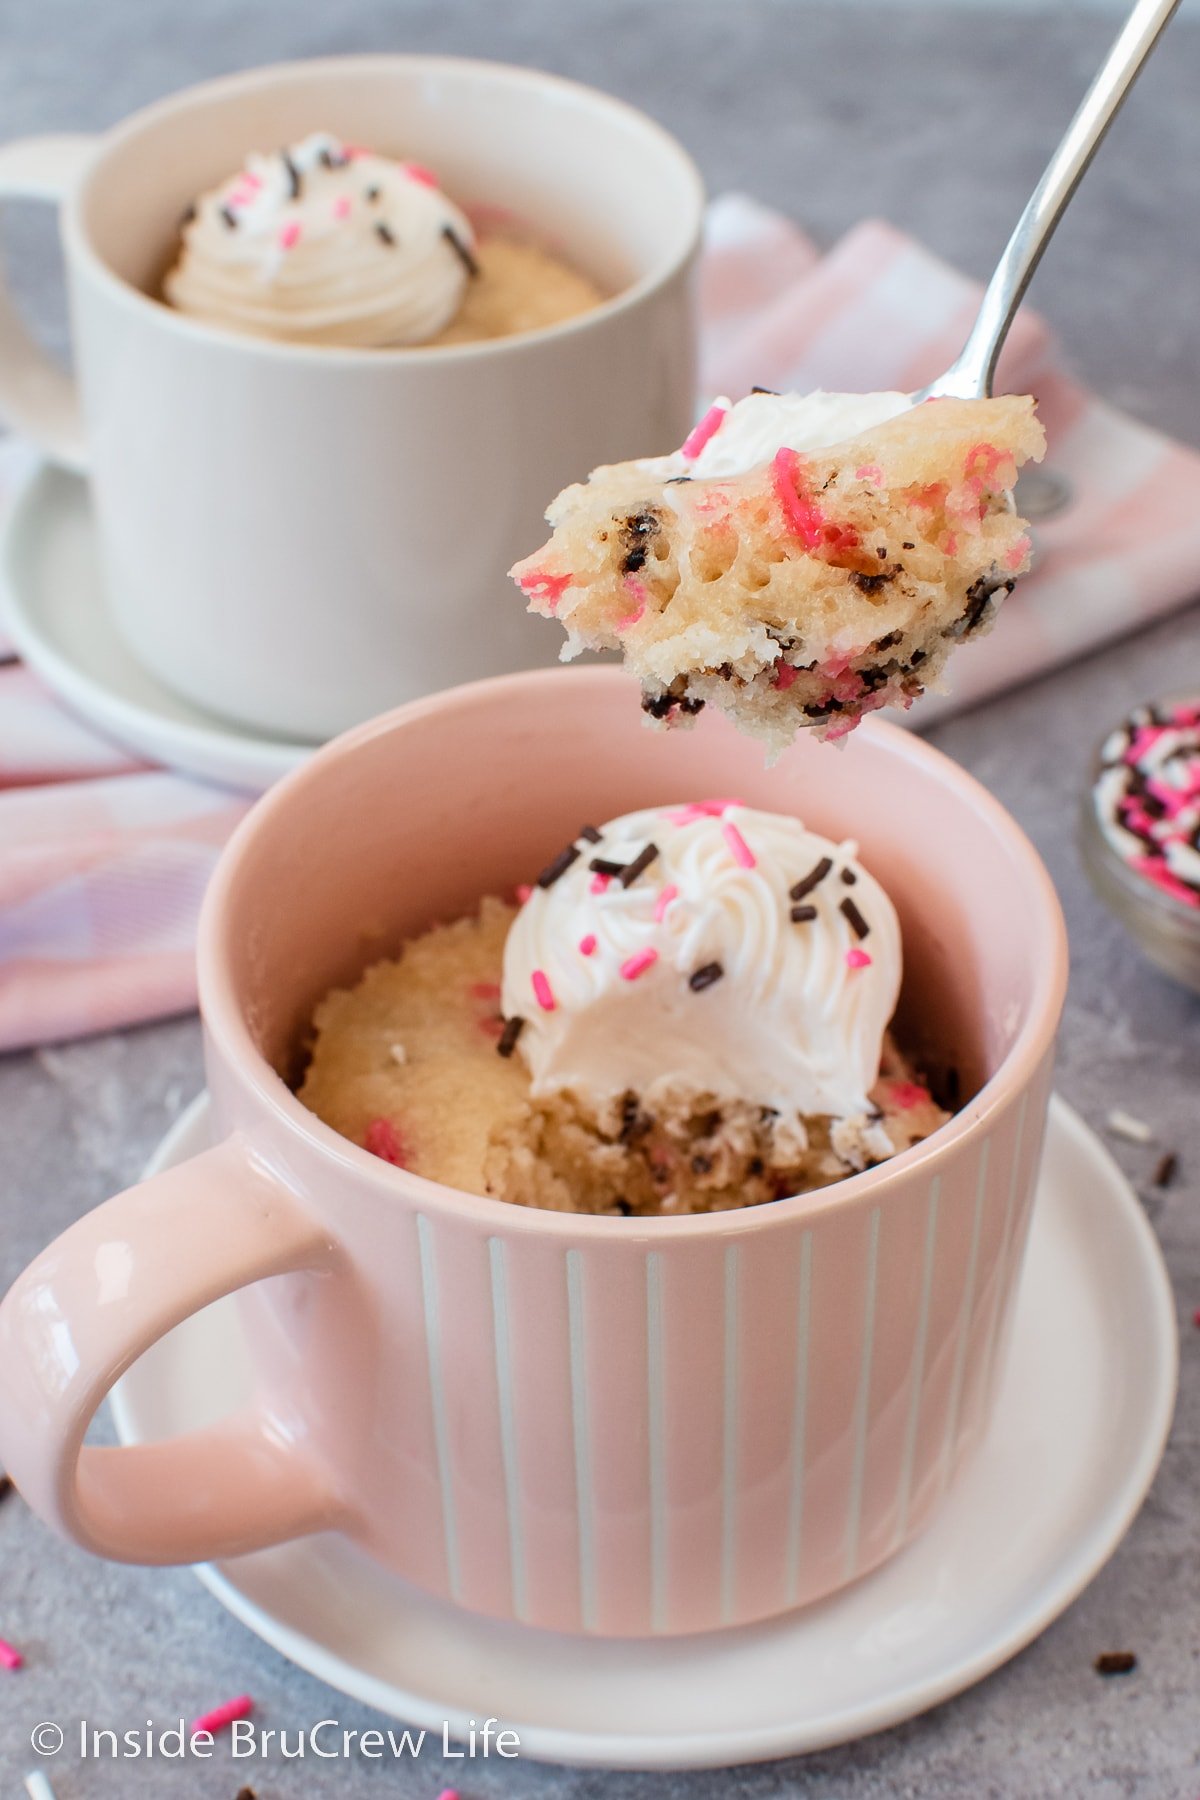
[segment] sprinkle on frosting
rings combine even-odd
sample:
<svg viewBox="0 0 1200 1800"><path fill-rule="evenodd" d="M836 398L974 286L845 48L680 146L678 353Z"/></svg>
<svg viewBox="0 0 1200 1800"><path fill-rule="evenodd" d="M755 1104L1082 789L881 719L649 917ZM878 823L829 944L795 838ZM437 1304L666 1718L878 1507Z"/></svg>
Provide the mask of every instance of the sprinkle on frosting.
<svg viewBox="0 0 1200 1800"><path fill-rule="evenodd" d="M542 969L535 969L531 976L531 985L536 999L543 1012L555 1012L557 1003L547 975Z"/></svg>
<svg viewBox="0 0 1200 1800"><path fill-rule="evenodd" d="M730 822L725 822L722 827L722 834L736 863L744 869L753 869L756 865L756 858L737 826Z"/></svg>
<svg viewBox="0 0 1200 1800"><path fill-rule="evenodd" d="M580 853L576 845L572 843L564 848L539 874L536 879L536 886L545 889L553 885L566 871L578 857Z"/></svg>
<svg viewBox="0 0 1200 1800"><path fill-rule="evenodd" d="M859 947L852 947L845 952L845 963L851 970L860 970L871 965L872 959L869 953Z"/></svg>
<svg viewBox="0 0 1200 1800"><path fill-rule="evenodd" d="M646 946L625 960L620 967L621 979L628 981L636 980L659 960L659 951L651 946Z"/></svg>
<svg viewBox="0 0 1200 1800"><path fill-rule="evenodd" d="M803 899L826 878L833 868L832 857L823 857L805 877L793 884L789 891L790 898L795 902Z"/></svg>
<svg viewBox="0 0 1200 1800"><path fill-rule="evenodd" d="M701 992L720 980L725 971L719 962L713 961L702 966L693 972L689 978L688 985L692 992Z"/></svg>
<svg viewBox="0 0 1200 1800"><path fill-rule="evenodd" d="M684 458L692 460L699 456L702 450L720 427L728 411L728 406L717 403L711 406L685 440L678 453Z"/></svg>
<svg viewBox="0 0 1200 1800"><path fill-rule="evenodd" d="M869 933L870 927L854 900L847 896L841 900L839 909L850 925L855 934L860 940L865 938Z"/></svg>
<svg viewBox="0 0 1200 1800"><path fill-rule="evenodd" d="M588 933L579 941L579 949L581 956L590 957L596 952L598 941L594 933Z"/></svg>
<svg viewBox="0 0 1200 1800"><path fill-rule="evenodd" d="M505 1019L503 1030L497 1043L497 1051L500 1056L506 1058L511 1057L525 1023L524 1018L518 1014Z"/></svg>
<svg viewBox="0 0 1200 1800"><path fill-rule="evenodd" d="M622 887L628 889L637 879L659 856L658 846L652 842L646 845L633 860L622 868L618 878Z"/></svg>

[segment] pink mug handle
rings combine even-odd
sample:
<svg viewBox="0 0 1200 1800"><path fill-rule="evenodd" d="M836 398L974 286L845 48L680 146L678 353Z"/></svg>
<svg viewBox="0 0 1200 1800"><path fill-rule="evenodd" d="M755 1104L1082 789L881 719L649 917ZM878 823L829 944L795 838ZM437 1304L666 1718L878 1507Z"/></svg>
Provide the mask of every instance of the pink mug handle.
<svg viewBox="0 0 1200 1800"><path fill-rule="evenodd" d="M237 1555L338 1524L344 1511L332 1476L295 1426L256 1404L215 1425L159 1442L117 1448L83 1446L88 1425L114 1383L144 1351L190 1315L225 1295L269 1276L308 1271L317 1280L338 1280L339 1254L330 1236L236 1134L214 1148L111 1199L67 1229L20 1276L0 1305L0 1460L32 1508L48 1523L85 1548L112 1559L152 1564L188 1563Z"/></svg>

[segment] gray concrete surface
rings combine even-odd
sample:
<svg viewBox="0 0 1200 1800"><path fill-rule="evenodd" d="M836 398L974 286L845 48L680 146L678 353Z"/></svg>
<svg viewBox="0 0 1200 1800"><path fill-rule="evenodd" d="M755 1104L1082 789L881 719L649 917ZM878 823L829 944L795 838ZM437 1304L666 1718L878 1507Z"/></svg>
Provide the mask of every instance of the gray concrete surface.
<svg viewBox="0 0 1200 1800"><path fill-rule="evenodd" d="M253 1780L262 1800L391 1793L431 1800L452 1774L467 1800L714 1800L801 1796L808 1800L1083 1798L1193 1800L1200 1788L1200 1335L1189 1322L1200 1297L1200 1111L1196 1108L1200 1002L1154 975L1088 893L1073 845L1073 816L1090 742L1111 715L1200 671L1200 613L1194 612L937 729L935 741L977 773L1019 817L1044 853L1067 908L1075 963L1061 1053L1061 1090L1097 1127L1118 1102L1154 1124L1155 1147L1114 1146L1119 1159L1145 1192L1175 1280L1184 1347L1180 1407L1169 1451L1147 1506L1109 1567L1056 1625L1003 1671L927 1717L835 1753L717 1774L614 1776L516 1763L462 1775L426 1759L397 1775L378 1765L271 1765ZM589 79L651 108L690 144L714 189L738 184L790 210L826 242L864 212L884 212L968 269L982 275L1112 28L1105 16L1060 7L1047 16L970 8L805 6L797 0L675 1L665 6L526 0L509 7L351 0L327 9L227 0L59 0L2 14L0 125L4 133L99 125L164 90L244 63L340 49L398 47L463 51L537 63ZM18 1793L30 1728L41 1719L162 1720L247 1687L274 1721L296 1727L334 1711L351 1727L378 1722L291 1667L226 1616L187 1574L105 1566L53 1541L14 1498L0 1507L0 1629L25 1647L28 1669L0 1679L0 1797ZM1200 234L1196 229L1196 172L1200 165L1200 27L1183 22L1148 75L1061 232L1035 294L1089 381L1138 414L1200 442ZM0 1286L58 1229L128 1181L203 1077L192 1019L0 1061ZM80 1765L64 1756L52 1771L60 1800L236 1795L237 1766ZM24 291L53 336L52 267L43 232L22 219L15 246ZM1096 1652L1130 1646L1141 1659L1135 1675L1106 1683L1091 1671ZM1179 1150L1182 1176L1165 1197L1149 1194L1148 1175L1160 1147Z"/></svg>

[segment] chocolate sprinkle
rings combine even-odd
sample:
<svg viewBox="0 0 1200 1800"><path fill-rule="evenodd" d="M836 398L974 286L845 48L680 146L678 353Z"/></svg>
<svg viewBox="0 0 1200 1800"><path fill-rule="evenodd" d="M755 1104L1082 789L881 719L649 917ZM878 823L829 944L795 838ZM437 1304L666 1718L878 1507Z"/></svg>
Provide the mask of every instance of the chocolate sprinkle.
<svg viewBox="0 0 1200 1800"><path fill-rule="evenodd" d="M605 858L593 858L589 863L589 867L593 872L611 877L619 877L623 875L626 865Z"/></svg>
<svg viewBox="0 0 1200 1800"><path fill-rule="evenodd" d="M564 848L536 877L536 886L545 889L551 887L579 857L580 852L573 842Z"/></svg>
<svg viewBox="0 0 1200 1800"><path fill-rule="evenodd" d="M289 189L288 198L297 199L301 196L302 184L301 175L295 163L286 149L282 149L279 153L282 164L288 179Z"/></svg>
<svg viewBox="0 0 1200 1800"><path fill-rule="evenodd" d="M235 214L231 208L227 206L223 206L219 208L219 216L228 229L237 229L237 219Z"/></svg>
<svg viewBox="0 0 1200 1800"><path fill-rule="evenodd" d="M810 921L818 917L818 908L811 904L797 904L790 909L790 918L792 923L801 923Z"/></svg>
<svg viewBox="0 0 1200 1800"><path fill-rule="evenodd" d="M1175 1152L1167 1152L1160 1159L1155 1168L1152 1180L1153 1185L1158 1188L1166 1188L1172 1183L1178 1170L1178 1158Z"/></svg>
<svg viewBox="0 0 1200 1800"><path fill-rule="evenodd" d="M669 717L676 704L675 700L670 693L666 692L656 695L643 692L641 699L641 709L653 718L661 720Z"/></svg>
<svg viewBox="0 0 1200 1800"><path fill-rule="evenodd" d="M581 839L594 844L602 841L602 834L598 829L589 824L585 824L576 835Z"/></svg>
<svg viewBox="0 0 1200 1800"><path fill-rule="evenodd" d="M644 846L635 859L623 868L618 878L623 888L629 888L633 883L658 857L660 853L657 845L652 842Z"/></svg>
<svg viewBox="0 0 1200 1800"><path fill-rule="evenodd" d="M382 242L389 246L395 246L396 238L390 227L383 221L378 221L373 229Z"/></svg>
<svg viewBox="0 0 1200 1800"><path fill-rule="evenodd" d="M840 903L840 910L851 926L856 936L861 940L868 936L870 928L867 922L853 900L847 896Z"/></svg>
<svg viewBox="0 0 1200 1800"><path fill-rule="evenodd" d="M526 1021L522 1016L514 1015L505 1021L503 1031L497 1043L498 1054L505 1058L511 1057Z"/></svg>
<svg viewBox="0 0 1200 1800"><path fill-rule="evenodd" d="M613 1201L613 1206L618 1215L628 1217L632 1215L632 1208L624 1196L616 1196Z"/></svg>
<svg viewBox="0 0 1200 1800"><path fill-rule="evenodd" d="M371 184L365 191L365 197L367 201L373 203L378 201L381 196L381 188L376 184Z"/></svg>
<svg viewBox="0 0 1200 1800"><path fill-rule="evenodd" d="M257 1795L255 1790L248 1786L243 1786L237 1793L236 1800L257 1800Z"/></svg>
<svg viewBox="0 0 1200 1800"><path fill-rule="evenodd" d="M327 170L333 170L342 164L327 147L322 147L318 153L318 163Z"/></svg>
<svg viewBox="0 0 1200 1800"><path fill-rule="evenodd" d="M857 877L854 871L850 867L846 867L841 870L840 877L842 883L848 886L856 885Z"/></svg>
<svg viewBox="0 0 1200 1800"><path fill-rule="evenodd" d="M750 391L752 393L778 396L780 391L761 386L753 386Z"/></svg>
<svg viewBox="0 0 1200 1800"><path fill-rule="evenodd" d="M665 485L676 485L690 483L694 478L686 474L666 479Z"/></svg>
<svg viewBox="0 0 1200 1800"><path fill-rule="evenodd" d="M0 1475L0 1502L7 1498L15 1491L14 1486L10 1477L6 1475Z"/></svg>
<svg viewBox="0 0 1200 1800"><path fill-rule="evenodd" d="M902 542L902 549L907 550L913 550L915 547L915 542L906 540Z"/></svg>
<svg viewBox="0 0 1200 1800"><path fill-rule="evenodd" d="M442 234L459 258L470 277L475 278L480 274L479 264L471 250L458 235L451 225L447 224L442 227Z"/></svg>
<svg viewBox="0 0 1200 1800"><path fill-rule="evenodd" d="M1097 1655L1092 1666L1097 1674L1107 1677L1123 1675L1130 1673L1137 1668L1137 1657L1132 1651L1112 1651Z"/></svg>
<svg viewBox="0 0 1200 1800"><path fill-rule="evenodd" d="M689 979L689 988L695 992L700 992L706 989L722 978L724 971L722 964L716 961L703 965L693 972Z"/></svg>
<svg viewBox="0 0 1200 1800"><path fill-rule="evenodd" d="M793 885L789 892L790 900L799 901L803 899L826 878L833 868L832 858L825 857L803 878Z"/></svg>

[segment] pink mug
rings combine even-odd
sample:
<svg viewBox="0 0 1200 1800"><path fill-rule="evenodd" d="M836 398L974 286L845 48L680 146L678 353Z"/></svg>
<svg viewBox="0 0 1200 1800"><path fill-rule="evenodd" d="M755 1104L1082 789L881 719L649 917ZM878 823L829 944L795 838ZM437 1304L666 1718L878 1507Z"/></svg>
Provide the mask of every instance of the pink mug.
<svg viewBox="0 0 1200 1800"><path fill-rule="evenodd" d="M598 667L505 676L415 702L332 743L259 802L223 854L200 923L200 986L217 1146L111 1200L67 1230L18 1280L0 1308L0 1456L37 1513L79 1544L112 1558L163 1564L233 1556L314 1530L337 1529L413 1583L480 1613L560 1630L629 1635L688 1632L746 1623L818 1598L877 1566L926 1525L987 1424L1027 1234L1067 968L1062 916L1042 862L1007 813L958 766L903 731L870 720L839 753L803 740L773 768L720 718L651 738L621 672ZM377 1159L316 1120L289 1087L314 1003L413 932L528 878L582 822L717 791L787 812L834 837L852 834L895 900L905 933L904 1038L931 1067L958 1069L964 1100L953 1121L903 1155L821 1192L712 1216L643 1220L544 1213L448 1189ZM259 1384L252 1408L201 1432L134 1448L83 1447L90 1419L119 1374L176 1323L238 1289Z"/></svg>

